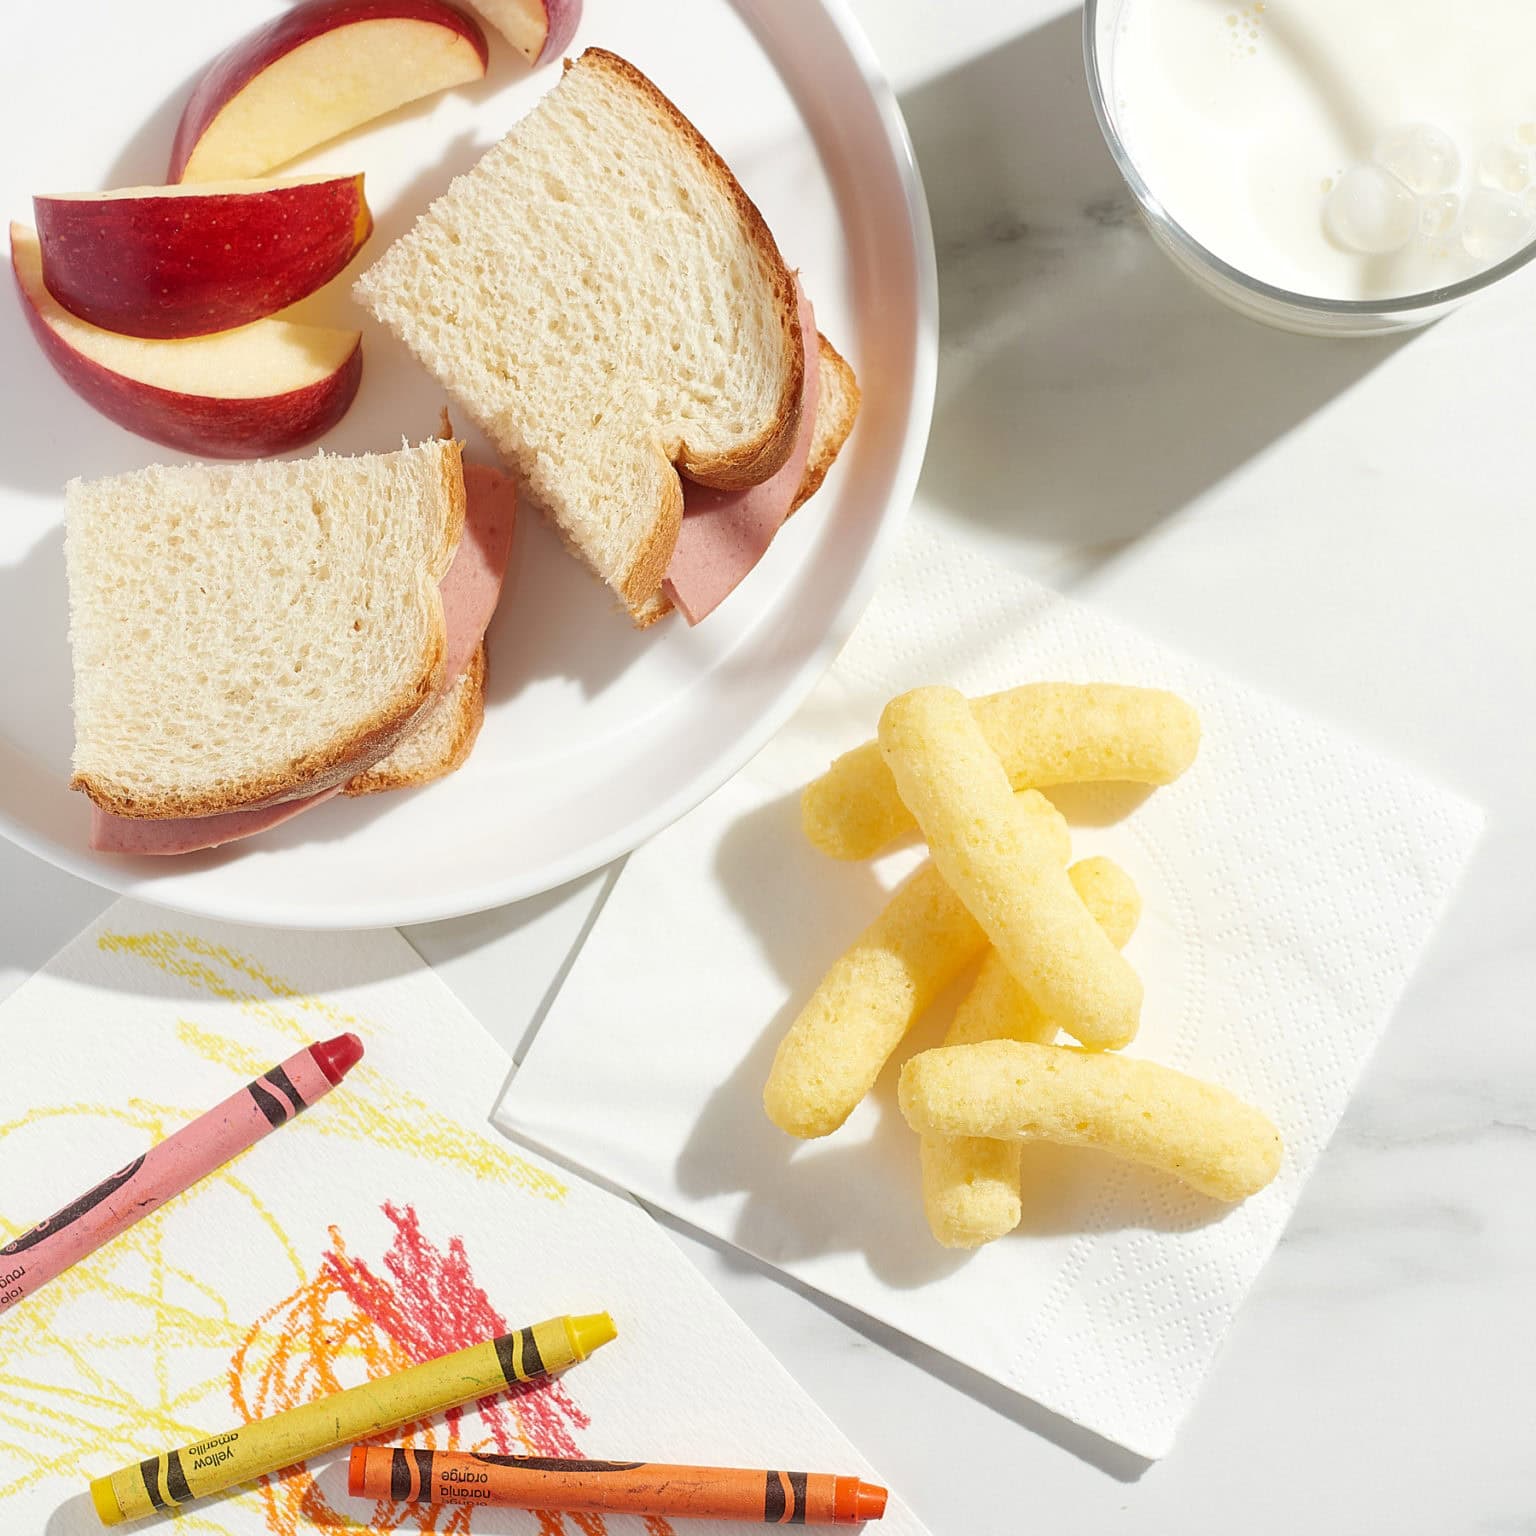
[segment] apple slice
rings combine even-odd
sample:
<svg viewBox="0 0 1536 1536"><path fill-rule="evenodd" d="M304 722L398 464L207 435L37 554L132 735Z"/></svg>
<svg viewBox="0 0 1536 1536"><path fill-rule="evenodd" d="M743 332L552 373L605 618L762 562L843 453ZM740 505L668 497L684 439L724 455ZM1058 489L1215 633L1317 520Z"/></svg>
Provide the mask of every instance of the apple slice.
<svg viewBox="0 0 1536 1536"><path fill-rule="evenodd" d="M474 0L477 10L535 67L564 51L574 36L581 14L581 0Z"/></svg>
<svg viewBox="0 0 1536 1536"><path fill-rule="evenodd" d="M272 314L307 295L342 271L373 229L360 175L180 185L34 197L43 279L50 293L74 315L106 329L138 337L177 338L228 330Z"/></svg>
<svg viewBox="0 0 1536 1536"><path fill-rule="evenodd" d="M230 458L263 456L295 449L338 422L355 396L361 376L360 334L269 319L206 337L181 340L147 340L104 331L70 314L44 287L39 243L35 232L15 222L10 227L12 265L29 325L56 370L88 403L133 432L184 452Z"/></svg>
<svg viewBox="0 0 1536 1536"><path fill-rule="evenodd" d="M342 133L413 100L484 76L488 55L484 33L472 17L444 0L304 0L240 41L215 60L190 97L176 131L167 180L200 182L257 176Z"/></svg>

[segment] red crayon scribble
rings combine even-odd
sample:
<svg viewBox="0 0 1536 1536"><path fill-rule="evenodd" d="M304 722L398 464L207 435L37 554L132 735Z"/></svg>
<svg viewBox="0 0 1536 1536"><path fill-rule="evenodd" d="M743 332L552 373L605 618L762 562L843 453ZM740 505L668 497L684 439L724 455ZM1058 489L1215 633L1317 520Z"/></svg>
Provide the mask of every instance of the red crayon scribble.
<svg viewBox="0 0 1536 1536"><path fill-rule="evenodd" d="M382 1210L395 1227L395 1237L383 1260L383 1275L350 1254L334 1226L316 1277L259 1319L231 1361L229 1377L233 1405L247 1422L356 1384L356 1374L342 1380L336 1369L342 1360L360 1362L369 1380L508 1331L508 1323L476 1281L462 1239L452 1237L445 1252L424 1235L415 1209L386 1203ZM463 1409L449 1410L441 1420L401 1426L378 1440L430 1448L557 1456L583 1455L575 1433L591 1423L559 1380L545 1379L479 1401L479 1422L465 1424ZM259 1484L272 1536L293 1536L305 1529L357 1529L358 1517L333 1510L307 1468ZM470 1507L398 1506L382 1500L365 1527L376 1532L407 1530L465 1536L472 1530ZM569 1536L569 1523L585 1536L606 1536L608 1526L599 1514L541 1512L531 1516L539 1536ZM652 1517L644 1523L649 1536L676 1536L669 1521Z"/></svg>
<svg viewBox="0 0 1536 1536"><path fill-rule="evenodd" d="M451 1238L446 1255L423 1236L415 1209L386 1204L383 1211L396 1226L396 1238L383 1263L395 1285L375 1274L364 1261L350 1258L341 1250L324 1256L323 1268L360 1311L373 1319L416 1362L508 1332L509 1324L474 1279L461 1238ZM548 1379L519 1385L479 1404L483 1420L503 1454L517 1454L519 1442L535 1447L535 1455L573 1456L581 1454L571 1429L585 1429L591 1423L558 1380ZM518 1422L513 1422L507 1408L509 1400L519 1404ZM457 1422L463 1410L447 1412L448 1421Z"/></svg>

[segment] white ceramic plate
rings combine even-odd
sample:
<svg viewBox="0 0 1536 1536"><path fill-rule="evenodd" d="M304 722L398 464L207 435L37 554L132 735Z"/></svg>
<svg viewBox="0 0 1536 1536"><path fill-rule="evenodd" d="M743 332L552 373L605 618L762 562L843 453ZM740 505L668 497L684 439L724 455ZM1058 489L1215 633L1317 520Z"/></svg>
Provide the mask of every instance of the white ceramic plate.
<svg viewBox="0 0 1536 1536"><path fill-rule="evenodd" d="M618 857L701 801L755 753L805 697L855 623L915 483L929 428L936 357L937 307L931 239L919 179L892 91L840 0L589 0L572 52L596 43L630 58L667 92L717 146L760 207L815 304L819 325L856 367L865 398L858 428L828 482L721 610L692 632L675 618L638 635L535 517L521 523L502 606L492 629L486 725L468 765L435 786L324 806L246 844L176 860L124 860L87 851L88 803L66 789L72 733L61 517L64 480L127 470L173 456L101 419L56 378L29 336L14 295L0 301L0 831L62 868L167 906L237 920L307 927L373 926L438 919L536 894ZM261 0L159 0L150 10L98 1L68 14L69 44L60 49L58 7L27 6L10 18L0 78L0 133L11 147L0 172L6 215L29 221L31 193L160 182L179 107L202 66L233 39L281 8ZM363 265L558 79L558 64L533 72L496 36L485 82L407 109L294 165L294 169L364 170L377 226ZM442 395L401 346L351 305L344 280L302 307L364 326L365 378L355 407L323 445L340 452L386 449L433 431Z"/></svg>

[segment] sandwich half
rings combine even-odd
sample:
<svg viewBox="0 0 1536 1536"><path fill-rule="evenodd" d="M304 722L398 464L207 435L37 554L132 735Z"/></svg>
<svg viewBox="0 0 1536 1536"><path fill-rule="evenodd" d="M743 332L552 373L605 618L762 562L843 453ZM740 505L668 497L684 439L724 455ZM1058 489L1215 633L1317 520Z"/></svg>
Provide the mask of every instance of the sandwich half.
<svg viewBox="0 0 1536 1536"><path fill-rule="evenodd" d="M515 508L512 485L494 470L462 464L458 442L438 440L389 454L265 464L163 467L66 487L66 556L70 593L76 736L73 783L94 802L92 846L117 852L176 853L212 846L265 829L344 789L353 793L425 782L461 763L478 730L484 677L483 635L499 596Z"/></svg>
<svg viewBox="0 0 1536 1536"><path fill-rule="evenodd" d="M852 426L858 387L837 390L824 423L815 402L821 371L813 316L761 215L711 146L641 71L609 52L589 48L538 106L449 189L355 284L356 297L401 338L489 437L572 549L613 590L635 623L646 626L678 603L693 620L719 601L720 567L713 567L713 600L687 601L674 569L685 512L692 516L686 485L737 496L778 479L799 453L801 467L782 483L773 514L760 503L753 526L783 523L806 477L808 435L821 440L820 477ZM749 549L767 543L757 533L732 549L730 587L750 568Z"/></svg>

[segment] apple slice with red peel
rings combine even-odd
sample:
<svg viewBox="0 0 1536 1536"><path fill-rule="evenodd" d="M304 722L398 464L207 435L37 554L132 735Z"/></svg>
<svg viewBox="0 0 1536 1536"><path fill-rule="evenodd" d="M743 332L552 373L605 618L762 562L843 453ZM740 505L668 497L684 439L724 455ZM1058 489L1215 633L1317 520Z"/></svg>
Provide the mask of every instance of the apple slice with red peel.
<svg viewBox="0 0 1536 1536"><path fill-rule="evenodd" d="M69 312L99 327L137 337L180 338L228 330L270 315L303 298L343 270L373 229L360 175L179 185L33 197L44 284Z"/></svg>
<svg viewBox="0 0 1536 1536"><path fill-rule="evenodd" d="M24 225L10 225L12 266L30 328L57 371L90 404L130 431L187 453L230 458L254 457L290 451L316 438L340 419L355 396L361 376L361 334L270 319L205 337L179 340L142 339L103 330L70 314L44 287L38 236Z"/></svg>
<svg viewBox="0 0 1536 1536"><path fill-rule="evenodd" d="M190 97L176 131L167 179L173 182L213 181L259 176L319 144L416 99L484 76L489 55L484 34L475 18L445 0L304 0L232 46L213 63Z"/></svg>
<svg viewBox="0 0 1536 1536"><path fill-rule="evenodd" d="M536 66L561 53L568 47L574 35L581 16L581 0L474 0L477 9L531 64Z"/></svg>

